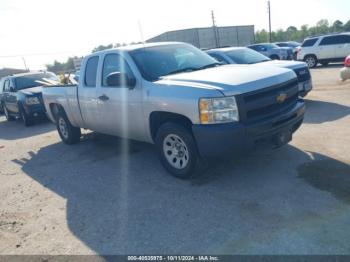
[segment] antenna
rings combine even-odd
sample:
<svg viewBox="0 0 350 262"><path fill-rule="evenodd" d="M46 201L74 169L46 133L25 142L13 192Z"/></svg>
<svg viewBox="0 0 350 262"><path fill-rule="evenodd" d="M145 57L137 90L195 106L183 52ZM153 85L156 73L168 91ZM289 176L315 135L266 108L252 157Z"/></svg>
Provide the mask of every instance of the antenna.
<svg viewBox="0 0 350 262"><path fill-rule="evenodd" d="M141 19L138 19L138 23L139 31L142 43L145 43L144 38L142 26L140 20Z"/></svg>
<svg viewBox="0 0 350 262"><path fill-rule="evenodd" d="M22 58L24 65L26 71L29 71L27 67L26 62L24 57L22 57Z"/></svg>

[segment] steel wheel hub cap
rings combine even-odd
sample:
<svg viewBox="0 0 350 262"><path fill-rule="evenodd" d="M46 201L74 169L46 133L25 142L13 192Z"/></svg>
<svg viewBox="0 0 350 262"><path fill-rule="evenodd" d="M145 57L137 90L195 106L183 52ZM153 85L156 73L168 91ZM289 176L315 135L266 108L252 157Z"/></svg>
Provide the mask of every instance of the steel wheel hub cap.
<svg viewBox="0 0 350 262"><path fill-rule="evenodd" d="M67 125L64 119L62 118L60 118L59 121L58 125L59 127L60 133L61 133L63 137L67 139L68 137L68 132Z"/></svg>
<svg viewBox="0 0 350 262"><path fill-rule="evenodd" d="M187 165L189 161L189 154L187 146L185 142L178 136L174 134L170 134L164 139L163 144L163 151L166 158L169 164L173 167L177 169L181 169L186 168Z"/></svg>

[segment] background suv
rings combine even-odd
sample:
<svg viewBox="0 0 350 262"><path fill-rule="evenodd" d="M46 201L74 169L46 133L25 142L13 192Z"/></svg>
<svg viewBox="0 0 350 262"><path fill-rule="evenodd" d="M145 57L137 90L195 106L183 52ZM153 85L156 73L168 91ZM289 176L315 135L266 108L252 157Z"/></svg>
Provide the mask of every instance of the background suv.
<svg viewBox="0 0 350 262"><path fill-rule="evenodd" d="M247 47L256 51L268 57L273 60L291 60L293 57L293 52L292 48L288 47L280 47L275 44L267 43L262 43L260 44L256 44L247 46Z"/></svg>
<svg viewBox="0 0 350 262"><path fill-rule="evenodd" d="M59 79L55 74L48 72L32 72L13 75L2 78L1 84L2 94L1 102L7 120L10 121L14 120L19 117L23 120L25 126L30 126L35 118L39 118L46 117L46 113L42 97L42 86L54 81L58 83Z"/></svg>
<svg viewBox="0 0 350 262"><path fill-rule="evenodd" d="M317 37L309 38L304 41L298 53L297 58L298 60L306 62L310 68L316 67L318 63L320 63L325 66L330 62L340 62L344 61L345 57L350 53L350 33L340 33L342 34L337 34L321 36Z"/></svg>

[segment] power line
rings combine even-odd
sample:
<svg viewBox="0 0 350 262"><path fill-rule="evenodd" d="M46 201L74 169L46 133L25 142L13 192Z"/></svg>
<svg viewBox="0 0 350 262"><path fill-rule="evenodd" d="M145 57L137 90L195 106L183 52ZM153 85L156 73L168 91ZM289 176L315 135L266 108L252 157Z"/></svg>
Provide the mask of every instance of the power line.
<svg viewBox="0 0 350 262"><path fill-rule="evenodd" d="M37 56L55 55L62 54L68 54L79 53L82 51L76 51L68 52L64 51L66 52L57 52L41 53L24 54L8 55L0 55L0 58L11 58L20 57Z"/></svg>

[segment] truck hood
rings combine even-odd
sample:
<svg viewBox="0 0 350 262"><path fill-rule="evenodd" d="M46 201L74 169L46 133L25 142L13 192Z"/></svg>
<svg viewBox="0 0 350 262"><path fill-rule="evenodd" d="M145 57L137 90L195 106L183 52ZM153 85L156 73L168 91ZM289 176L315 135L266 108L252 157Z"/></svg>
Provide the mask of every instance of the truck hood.
<svg viewBox="0 0 350 262"><path fill-rule="evenodd" d="M265 66L269 65L283 68L294 69L306 68L307 66L307 64L303 62L294 61L276 60L270 60L272 61L268 61L257 64L255 64L261 66Z"/></svg>
<svg viewBox="0 0 350 262"><path fill-rule="evenodd" d="M36 95L42 93L43 87L41 86L37 87L34 87L20 90L17 92L20 92L26 95Z"/></svg>
<svg viewBox="0 0 350 262"><path fill-rule="evenodd" d="M237 95L265 88L283 83L296 78L295 74L292 70L276 67L252 65L226 65L197 71L167 76L164 77L160 80L156 82L160 84L173 85L217 90L226 96L233 95Z"/></svg>

